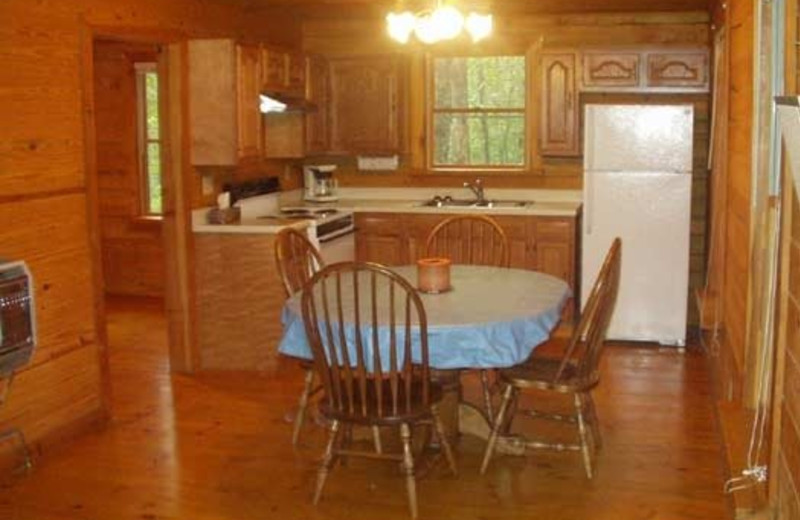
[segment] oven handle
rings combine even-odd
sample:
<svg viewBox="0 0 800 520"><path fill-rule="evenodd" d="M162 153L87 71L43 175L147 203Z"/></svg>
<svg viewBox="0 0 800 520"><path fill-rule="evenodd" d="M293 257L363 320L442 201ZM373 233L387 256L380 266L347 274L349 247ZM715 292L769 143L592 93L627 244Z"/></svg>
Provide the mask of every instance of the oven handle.
<svg viewBox="0 0 800 520"><path fill-rule="evenodd" d="M354 227L345 230L341 233L337 232L333 234L323 238L318 239L320 244L328 243L329 242L348 235L353 234L358 230Z"/></svg>

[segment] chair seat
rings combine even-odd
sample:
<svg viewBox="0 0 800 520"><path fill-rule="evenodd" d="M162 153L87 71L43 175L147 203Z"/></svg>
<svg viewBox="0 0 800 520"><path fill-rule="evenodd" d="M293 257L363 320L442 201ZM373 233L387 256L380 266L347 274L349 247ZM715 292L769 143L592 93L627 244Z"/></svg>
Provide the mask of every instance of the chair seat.
<svg viewBox="0 0 800 520"><path fill-rule="evenodd" d="M562 360L553 358L532 356L528 360L512 367L500 370L501 379L519 388L532 388L555 391L564 393L585 392L597 385L597 377L586 382L578 378L577 366L573 363L567 364L557 384L554 383Z"/></svg>
<svg viewBox="0 0 800 520"><path fill-rule="evenodd" d="M438 383L433 381L429 382L430 401L427 406L421 401L422 391L422 381L413 381L411 391L412 399L408 411L405 406L406 396L405 388L399 388L398 413L394 414L392 408L391 388L388 380L384 380L382 384L382 397L383 405L382 416L378 411L375 385L371 382L367 385L366 414L362 413L362 398L359 392L354 392L353 413L349 409L341 410L332 408L328 400L323 398L319 405L319 411L325 417L332 420L339 420L369 425L394 425L411 422L431 416L430 406L440 403L443 395L442 386Z"/></svg>

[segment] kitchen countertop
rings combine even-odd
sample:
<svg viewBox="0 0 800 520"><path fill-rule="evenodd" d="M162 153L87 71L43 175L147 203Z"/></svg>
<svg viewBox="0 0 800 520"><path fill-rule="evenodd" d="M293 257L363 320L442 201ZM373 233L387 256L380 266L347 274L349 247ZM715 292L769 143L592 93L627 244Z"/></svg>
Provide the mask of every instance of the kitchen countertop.
<svg viewBox="0 0 800 520"><path fill-rule="evenodd" d="M317 203L302 200L302 190L294 190L282 193L280 199L280 207L296 207L335 208L345 211L364 212L446 214L473 213L490 215L547 216L576 217L582 205L580 190L490 189L486 189L486 199L491 200L529 200L534 202L527 207L481 208L459 206L447 207L434 207L422 206L423 202L437 195L463 199L471 198L469 192L462 188L447 189L437 188L341 188L339 192L340 198L337 202ZM192 211L193 228L194 232L219 233L255 233L274 234L289 226L304 230L310 222L285 219L243 219L239 222L223 225L206 223L207 207Z"/></svg>
<svg viewBox="0 0 800 520"><path fill-rule="evenodd" d="M229 224L209 224L206 220L206 215L211 208L203 208L192 211L192 228L195 233L231 233L250 234L254 233L267 234L276 234L287 227L291 227L300 230L306 229L311 223L307 220L286 219L274 218L255 218L243 219L237 222Z"/></svg>
<svg viewBox="0 0 800 520"><path fill-rule="evenodd" d="M346 211L363 212L446 214L459 213L474 213L490 215L549 216L576 216L581 206L581 202L567 201L548 201L536 202L526 207L483 208L479 207L459 206L437 207L423 206L420 200L386 199L341 199L335 203L328 203L300 202L298 206L319 208L330 207Z"/></svg>

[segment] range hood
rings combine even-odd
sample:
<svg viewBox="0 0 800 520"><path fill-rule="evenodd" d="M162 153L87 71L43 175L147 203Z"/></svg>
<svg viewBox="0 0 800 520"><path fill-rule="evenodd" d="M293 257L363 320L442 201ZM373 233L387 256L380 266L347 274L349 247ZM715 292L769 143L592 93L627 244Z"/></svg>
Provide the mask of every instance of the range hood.
<svg viewBox="0 0 800 520"><path fill-rule="evenodd" d="M303 97L280 92L265 91L260 94L260 111L264 114L274 114L300 112L302 113L317 110L317 105L308 101Z"/></svg>

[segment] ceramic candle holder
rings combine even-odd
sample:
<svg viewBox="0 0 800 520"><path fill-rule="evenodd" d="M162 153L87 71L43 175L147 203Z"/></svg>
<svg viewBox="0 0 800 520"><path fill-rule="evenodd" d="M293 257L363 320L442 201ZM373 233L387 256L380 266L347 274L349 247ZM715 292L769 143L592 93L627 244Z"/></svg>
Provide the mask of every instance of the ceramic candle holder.
<svg viewBox="0 0 800 520"><path fill-rule="evenodd" d="M451 261L447 258L424 258L417 261L418 281L417 285L420 292L429 293L438 293L445 292L451 289L450 280L450 271Z"/></svg>

